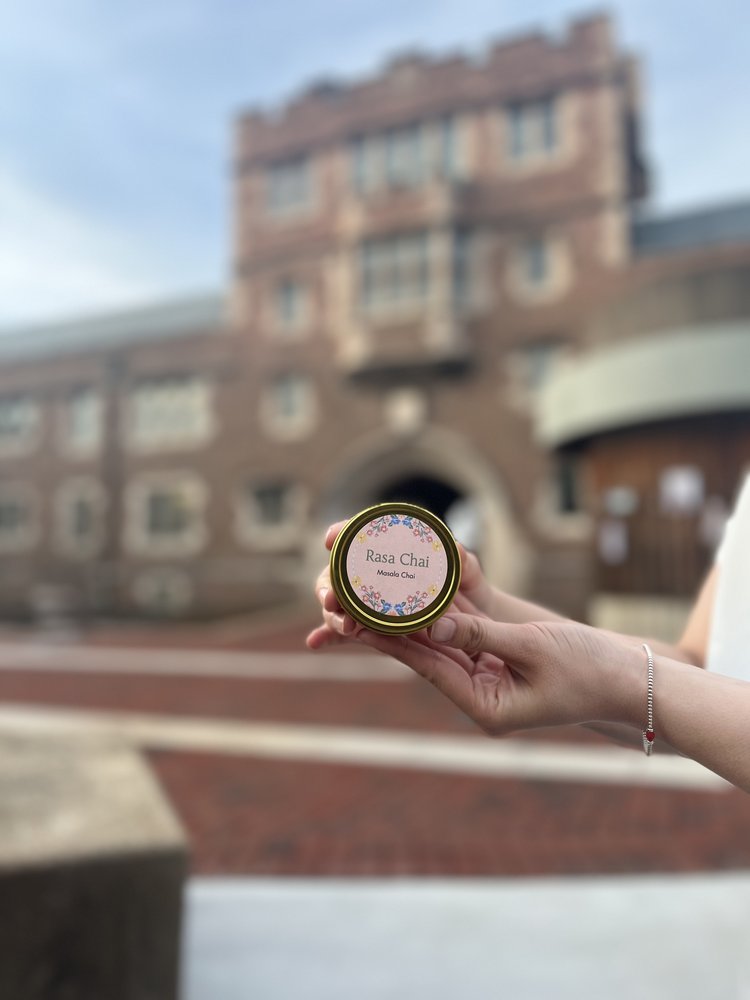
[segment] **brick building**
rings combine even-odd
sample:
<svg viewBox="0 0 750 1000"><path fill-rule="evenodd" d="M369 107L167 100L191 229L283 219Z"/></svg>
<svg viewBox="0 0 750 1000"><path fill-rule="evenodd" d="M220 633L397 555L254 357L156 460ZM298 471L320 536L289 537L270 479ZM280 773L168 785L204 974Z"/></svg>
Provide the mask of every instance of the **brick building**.
<svg viewBox="0 0 750 1000"><path fill-rule="evenodd" d="M720 271L750 259L747 234L659 246L665 222L636 222L632 205L646 193L647 176L640 150L638 64L617 46L607 17L574 22L560 40L534 35L494 45L482 58L398 57L373 79L354 84L320 83L273 113L250 111L236 122L232 272L228 294L6 335L0 343L0 608L16 615L58 599L78 610L105 613L221 614L289 598L306 588L321 559L321 525L377 500L396 497L423 502L451 520L481 553L489 574L498 583L581 616L589 591L591 520L580 508L572 462L565 451L554 457L536 442L532 418L537 392L553 362L599 334L591 319L658 274L690 276L699 261Z"/></svg>
<svg viewBox="0 0 750 1000"><path fill-rule="evenodd" d="M585 505L592 518L592 592L588 611L594 622L638 634L678 635L710 562L744 474L750 470L750 313L750 206L742 204L636 230L636 238L647 241L649 253L640 252L626 288L592 316L588 339L551 374L539 397L538 426L541 442L577 462L584 483Z"/></svg>

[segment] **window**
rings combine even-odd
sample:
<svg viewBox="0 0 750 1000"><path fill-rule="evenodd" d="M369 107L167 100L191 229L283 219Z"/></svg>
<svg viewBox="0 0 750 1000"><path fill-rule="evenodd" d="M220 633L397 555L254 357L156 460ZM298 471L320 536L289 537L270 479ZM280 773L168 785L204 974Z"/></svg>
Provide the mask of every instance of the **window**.
<svg viewBox="0 0 750 1000"><path fill-rule="evenodd" d="M133 551L146 556L183 555L195 554L203 548L207 535L204 514L208 494L205 485L194 473L146 473L131 481L127 489L126 538L128 547Z"/></svg>
<svg viewBox="0 0 750 1000"><path fill-rule="evenodd" d="M5 483L0 486L0 552L11 552L20 551L33 547L37 539L38 531L38 507L35 495L29 485L18 483Z"/></svg>
<svg viewBox="0 0 750 1000"><path fill-rule="evenodd" d="M0 398L0 453L11 454L24 452L32 449L36 442L37 433L39 422L39 409L37 403L29 396L23 395Z"/></svg>
<svg viewBox="0 0 750 1000"><path fill-rule="evenodd" d="M423 139L422 130L419 124L408 128L392 130L386 133L385 142L386 164L386 182L390 188L416 186L422 182L424 169L423 156Z"/></svg>
<svg viewBox="0 0 750 1000"><path fill-rule="evenodd" d="M287 516L288 496L288 488L279 484L257 487L253 490L252 500L256 510L259 523L269 527L277 527L284 522Z"/></svg>
<svg viewBox="0 0 750 1000"><path fill-rule="evenodd" d="M276 322L279 328L288 332L296 330L303 326L306 318L307 304L307 289L297 279L287 278L280 281L276 288L276 299L275 308Z"/></svg>
<svg viewBox="0 0 750 1000"><path fill-rule="evenodd" d="M16 497L0 496L0 534L5 535L11 535L15 534L27 524L28 512L24 504Z"/></svg>
<svg viewBox="0 0 750 1000"><path fill-rule="evenodd" d="M239 496L237 526L240 537L255 547L271 548L298 542L303 521L305 505L304 492L300 487L283 481L275 481L260 483L251 481L244 486Z"/></svg>
<svg viewBox="0 0 750 1000"><path fill-rule="evenodd" d="M152 536L179 536L186 530L190 519L190 510L184 494L180 491L165 489L156 489L147 496L147 533Z"/></svg>
<svg viewBox="0 0 750 1000"><path fill-rule="evenodd" d="M458 132L456 121L453 117L446 117L439 123L438 142L438 160L440 176L447 179L454 179L459 175Z"/></svg>
<svg viewBox="0 0 750 1000"><path fill-rule="evenodd" d="M64 445L67 450L77 453L92 453L97 451L101 444L103 425L102 399L98 392L90 388L85 388L76 391L68 398L64 421Z"/></svg>
<svg viewBox="0 0 750 1000"><path fill-rule="evenodd" d="M313 383L307 375L296 372L287 372L276 375L269 383L263 395L261 403L261 415L266 427L274 436L286 439L292 439L306 436L312 429L315 423L316 407Z"/></svg>
<svg viewBox="0 0 750 1000"><path fill-rule="evenodd" d="M460 310L470 306L474 287L473 248L473 235L469 230L460 229L455 232L453 254L453 270L454 300L456 308Z"/></svg>
<svg viewBox="0 0 750 1000"><path fill-rule="evenodd" d="M527 305L545 304L562 297L570 290L574 276L573 261L568 242L562 234L552 232L525 237L517 242L509 255L507 277L508 289L513 297Z"/></svg>
<svg viewBox="0 0 750 1000"><path fill-rule="evenodd" d="M580 478L580 464L577 456L568 454L562 454L557 457L556 468L558 511L562 514L571 514L578 513L582 508L580 493L581 493Z"/></svg>
<svg viewBox="0 0 750 1000"><path fill-rule="evenodd" d="M91 534L94 522L93 513L93 508L90 500L84 497L78 497L71 506L71 534L78 540L84 540Z"/></svg>
<svg viewBox="0 0 750 1000"><path fill-rule="evenodd" d="M382 144L378 138L372 137L359 137L353 141L351 149L352 175L353 185L356 192L360 194L365 194L382 186L382 178L383 172L382 165L383 153Z"/></svg>
<svg viewBox="0 0 750 1000"><path fill-rule="evenodd" d="M297 159L281 162L270 166L267 173L267 205L272 214L281 215L301 210L309 207L312 194L310 161L306 156Z"/></svg>
<svg viewBox="0 0 750 1000"><path fill-rule="evenodd" d="M197 376L173 376L145 380L132 391L130 402L129 444L137 450L155 450L171 447L183 448L204 444L213 434L212 387L206 380Z"/></svg>
<svg viewBox="0 0 750 1000"><path fill-rule="evenodd" d="M517 161L552 157L558 149L558 118L557 101L553 96L542 99L510 105L507 110L508 154L512 160Z"/></svg>
<svg viewBox="0 0 750 1000"><path fill-rule="evenodd" d="M436 121L414 123L383 132L355 138L351 145L351 167L353 188L359 194L366 194L385 189L411 188L418 187L433 178L454 179L459 173L458 130L454 117L449 116Z"/></svg>
<svg viewBox="0 0 750 1000"><path fill-rule="evenodd" d="M521 244L519 251L521 260L522 278L524 284L530 288L537 288L544 285L548 279L550 271L548 245L543 238L536 237L528 240Z"/></svg>
<svg viewBox="0 0 750 1000"><path fill-rule="evenodd" d="M382 307L397 307L405 305L420 305L426 300L428 292L428 238L425 232L402 235L383 240L373 240L365 242L360 249L361 304L365 310L376 310Z"/></svg>
<svg viewBox="0 0 750 1000"><path fill-rule="evenodd" d="M295 419L304 411L309 391L308 381L304 376L293 374L284 374L274 379L273 390L276 412L281 419Z"/></svg>
<svg viewBox="0 0 750 1000"><path fill-rule="evenodd" d="M97 554L103 542L105 498L104 490L100 482L92 477L79 477L63 482L56 495L56 526L57 544L60 551L67 555L79 558L91 557Z"/></svg>

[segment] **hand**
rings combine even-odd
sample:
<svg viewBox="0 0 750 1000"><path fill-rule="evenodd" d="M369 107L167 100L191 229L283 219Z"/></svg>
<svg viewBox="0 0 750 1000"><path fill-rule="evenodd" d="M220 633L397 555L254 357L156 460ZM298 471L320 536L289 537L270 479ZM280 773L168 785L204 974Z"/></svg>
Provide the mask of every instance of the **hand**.
<svg viewBox="0 0 750 1000"><path fill-rule="evenodd" d="M327 564L316 579L315 592L321 605L323 623L310 632L306 640L307 647L315 651L325 646L355 639L364 628L344 613L331 586L329 570ZM462 567L461 585L452 606L464 613L479 615L491 615L494 591L484 577L478 558L459 544ZM346 522L342 521L329 526L325 538L325 546L329 551Z"/></svg>
<svg viewBox="0 0 750 1000"><path fill-rule="evenodd" d="M592 628L572 622L543 622L519 624L496 623L487 618L469 614L449 614L434 625L430 631L407 636L389 636L361 630L358 640L403 662L435 686L490 735L502 735L521 729L588 722L594 720L625 722L637 727L646 697L642 650L613 640Z"/></svg>
<svg viewBox="0 0 750 1000"><path fill-rule="evenodd" d="M306 638L307 647L313 650L352 639L362 627L347 615L343 611L331 586L329 566L327 563L316 580L314 589L322 610L323 624L312 630ZM325 546L329 551L332 547L335 539L346 523L342 521L329 526L325 538Z"/></svg>

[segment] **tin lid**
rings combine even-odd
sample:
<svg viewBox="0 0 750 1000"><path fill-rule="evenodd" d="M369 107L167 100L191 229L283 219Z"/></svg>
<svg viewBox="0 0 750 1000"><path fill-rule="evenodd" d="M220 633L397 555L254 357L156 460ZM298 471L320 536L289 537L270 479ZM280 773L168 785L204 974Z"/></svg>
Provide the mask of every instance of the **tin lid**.
<svg viewBox="0 0 750 1000"><path fill-rule="evenodd" d="M450 530L436 515L418 505L395 501L376 505L363 510L348 521L335 540L330 556L330 574L332 587L344 611L369 629L386 634L414 632L429 626L447 610L460 583L461 565L459 550Z"/></svg>

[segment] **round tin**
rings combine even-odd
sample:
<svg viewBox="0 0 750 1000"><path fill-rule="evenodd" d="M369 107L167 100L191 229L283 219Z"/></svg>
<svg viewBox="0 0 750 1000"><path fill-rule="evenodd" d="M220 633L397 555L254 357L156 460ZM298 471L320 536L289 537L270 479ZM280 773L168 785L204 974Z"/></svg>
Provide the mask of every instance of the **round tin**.
<svg viewBox="0 0 750 1000"><path fill-rule="evenodd" d="M333 589L344 611L355 620L371 630L388 634L413 632L428 627L448 609L460 583L461 565L459 550L451 532L437 516L422 507L407 502L386 502L365 509L350 519L338 535L332 548L330 560L330 576Z"/></svg>

